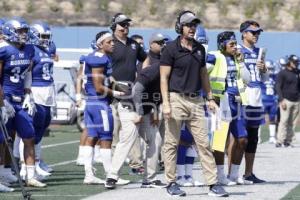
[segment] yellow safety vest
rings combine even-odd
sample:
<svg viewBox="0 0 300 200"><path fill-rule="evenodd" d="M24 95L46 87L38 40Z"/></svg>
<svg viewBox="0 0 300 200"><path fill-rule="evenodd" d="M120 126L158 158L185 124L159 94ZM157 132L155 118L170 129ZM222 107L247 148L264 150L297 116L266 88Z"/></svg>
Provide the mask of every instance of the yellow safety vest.
<svg viewBox="0 0 300 200"><path fill-rule="evenodd" d="M208 72L209 74L211 88L214 96L222 98L224 95L226 82L227 70L227 64L225 56L219 51L212 51L208 53L215 55L216 59L216 62L214 66L211 71ZM245 86L241 78L240 73L240 65L235 59L235 63L237 68L237 85L242 102L243 106L247 104L247 98L245 92Z"/></svg>

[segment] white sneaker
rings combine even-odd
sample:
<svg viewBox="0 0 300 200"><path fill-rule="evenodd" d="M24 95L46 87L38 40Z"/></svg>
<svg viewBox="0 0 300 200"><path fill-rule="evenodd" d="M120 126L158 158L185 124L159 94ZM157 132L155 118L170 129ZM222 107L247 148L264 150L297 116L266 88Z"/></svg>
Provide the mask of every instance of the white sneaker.
<svg viewBox="0 0 300 200"><path fill-rule="evenodd" d="M193 187L194 185L194 181L192 177L188 176L187 179L185 176L185 183L182 185L185 187Z"/></svg>
<svg viewBox="0 0 300 200"><path fill-rule="evenodd" d="M46 187L47 185L46 184L39 181L35 178L30 178L32 179L28 179L26 182L27 187L28 186L42 188L42 187Z"/></svg>
<svg viewBox="0 0 300 200"><path fill-rule="evenodd" d="M126 185L130 183L130 180L127 180L119 178L116 183L116 185Z"/></svg>
<svg viewBox="0 0 300 200"><path fill-rule="evenodd" d="M41 169L42 169L47 172L50 173L54 171L53 168L52 168L48 165L42 160L40 160L40 165Z"/></svg>
<svg viewBox="0 0 300 200"><path fill-rule="evenodd" d="M78 157L76 161L76 165L80 166L84 166L84 158Z"/></svg>
<svg viewBox="0 0 300 200"><path fill-rule="evenodd" d="M36 169L35 169L37 174L46 177L44 176L49 176L52 174L42 169L39 164L36 164Z"/></svg>
<svg viewBox="0 0 300 200"><path fill-rule="evenodd" d="M234 182L238 185L251 185L254 183L251 181L246 180L241 177L239 177L235 179L228 179L233 182Z"/></svg>
<svg viewBox="0 0 300 200"><path fill-rule="evenodd" d="M194 186L196 187L200 187L206 185L204 183L196 180L194 182Z"/></svg>
<svg viewBox="0 0 300 200"><path fill-rule="evenodd" d="M105 184L105 180L103 180L94 176L85 176L83 183L86 184L90 185L91 184Z"/></svg>
<svg viewBox="0 0 300 200"><path fill-rule="evenodd" d="M269 139L269 143L272 144L276 144L276 140L275 137L270 137Z"/></svg>
<svg viewBox="0 0 300 200"><path fill-rule="evenodd" d="M180 176L178 178L177 176L177 181L175 182L181 186L184 186L186 183L187 182L185 178Z"/></svg>
<svg viewBox="0 0 300 200"><path fill-rule="evenodd" d="M3 182L11 183L14 183L18 181L17 177L13 175L11 169L9 168L4 168L2 171L1 169L0 178Z"/></svg>
<svg viewBox="0 0 300 200"><path fill-rule="evenodd" d="M232 186L237 184L237 182L233 181L232 181L229 179L225 177L220 177L219 179L218 177L218 182L220 185L227 186Z"/></svg>
<svg viewBox="0 0 300 200"><path fill-rule="evenodd" d="M0 183L0 192L12 192L15 190L12 188L10 188Z"/></svg>

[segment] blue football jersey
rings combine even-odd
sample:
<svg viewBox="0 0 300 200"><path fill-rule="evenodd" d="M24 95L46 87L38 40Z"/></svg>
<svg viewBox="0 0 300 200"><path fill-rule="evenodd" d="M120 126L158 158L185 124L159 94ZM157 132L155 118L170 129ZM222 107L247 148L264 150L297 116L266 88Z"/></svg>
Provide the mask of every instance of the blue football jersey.
<svg viewBox="0 0 300 200"><path fill-rule="evenodd" d="M91 99L105 100L109 100L109 98L105 95L100 94L96 92L93 82L92 75L92 69L95 68L104 68L104 73L102 74L106 77L108 77L111 75L112 71L111 61L109 57L108 56L98 52L94 52L85 57L85 66L84 73L87 79L85 85L85 89L88 100Z"/></svg>
<svg viewBox="0 0 300 200"><path fill-rule="evenodd" d="M51 57L50 52L46 49L41 48L37 46L35 46L35 52L33 60L32 79L32 86L48 86L52 84L53 84L53 61Z"/></svg>
<svg viewBox="0 0 300 200"><path fill-rule="evenodd" d="M259 53L259 48L255 47L252 49L247 48L242 45L240 45L241 51L244 55L244 61L245 65L249 71L250 73L251 79L249 83L248 84L249 87L261 87L262 85L261 77L260 72L256 65Z"/></svg>
<svg viewBox="0 0 300 200"><path fill-rule="evenodd" d="M5 97L11 95L20 96L24 96L24 79L27 72L29 70L30 64L34 56L34 46L30 44L26 44L20 49L16 48L15 46L8 43L4 41L0 43L0 59L3 63L3 65L1 81Z"/></svg>
<svg viewBox="0 0 300 200"><path fill-rule="evenodd" d="M227 56L229 57L224 57L226 58L227 66L227 73L225 81L226 83L226 89L227 93L231 94L238 95L239 93L237 85L237 70L233 57ZM206 62L212 65L215 65L216 61L216 56L208 53L207 57L207 61Z"/></svg>
<svg viewBox="0 0 300 200"><path fill-rule="evenodd" d="M277 100L275 87L276 81L276 75L274 74L270 74L268 79L265 81L264 82L262 86L262 100L265 102L272 102Z"/></svg>

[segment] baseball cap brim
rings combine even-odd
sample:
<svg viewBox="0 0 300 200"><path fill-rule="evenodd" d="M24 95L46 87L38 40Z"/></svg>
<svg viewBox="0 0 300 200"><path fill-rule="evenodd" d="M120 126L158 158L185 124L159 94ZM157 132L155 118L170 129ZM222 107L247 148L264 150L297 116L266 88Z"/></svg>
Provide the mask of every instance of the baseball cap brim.
<svg viewBox="0 0 300 200"><path fill-rule="evenodd" d="M150 44L154 42L163 41L163 40L166 41L169 39L162 34L160 33L156 33L154 34L150 37L149 42Z"/></svg>
<svg viewBox="0 0 300 200"><path fill-rule="evenodd" d="M115 23L119 23L127 21L128 22L132 21L130 18L123 14L122 14L118 16L117 16L115 20Z"/></svg>
<svg viewBox="0 0 300 200"><path fill-rule="evenodd" d="M194 15L195 14L190 13L187 13L183 14L180 18L180 23L183 24L194 22L197 23L201 23L201 20Z"/></svg>

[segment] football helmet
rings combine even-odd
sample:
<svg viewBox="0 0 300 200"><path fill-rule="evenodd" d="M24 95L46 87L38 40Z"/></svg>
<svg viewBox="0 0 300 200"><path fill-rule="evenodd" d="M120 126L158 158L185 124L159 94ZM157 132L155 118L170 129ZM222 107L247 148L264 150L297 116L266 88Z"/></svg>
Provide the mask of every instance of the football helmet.
<svg viewBox="0 0 300 200"><path fill-rule="evenodd" d="M19 18L14 18L5 22L3 26L3 33L5 40L15 43L25 44L28 40L29 38L28 36L29 26L25 20L25 19L18 17Z"/></svg>
<svg viewBox="0 0 300 200"><path fill-rule="evenodd" d="M208 44L208 39L206 33L206 32L203 26L199 25L198 25L196 29L195 37L195 41L196 40L202 44Z"/></svg>
<svg viewBox="0 0 300 200"><path fill-rule="evenodd" d="M93 50L97 50L98 48L96 41L97 40L92 40L91 43L91 47Z"/></svg>
<svg viewBox="0 0 300 200"><path fill-rule="evenodd" d="M30 30L29 34L30 38L30 42L35 45L40 46L46 48L48 48L52 40L52 33L50 28L48 24L44 22L35 22L30 26Z"/></svg>

